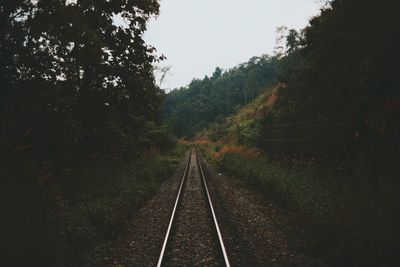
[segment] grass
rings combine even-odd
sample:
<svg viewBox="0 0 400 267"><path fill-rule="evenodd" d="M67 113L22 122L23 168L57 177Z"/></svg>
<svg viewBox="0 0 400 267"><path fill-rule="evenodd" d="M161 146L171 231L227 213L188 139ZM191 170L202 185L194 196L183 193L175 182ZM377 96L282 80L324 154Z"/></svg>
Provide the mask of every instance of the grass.
<svg viewBox="0 0 400 267"><path fill-rule="evenodd" d="M369 227L365 222L368 209L366 196L360 196L346 177L337 170L314 165L300 166L284 164L278 161L270 159L256 150L243 147L230 146L219 143L208 143L202 147L206 152L230 177L257 194L262 201L275 203L279 207L290 212L289 225L282 225L287 231L294 243L301 239L301 248L305 253L326 258L333 266L374 266L369 260L368 249Z"/></svg>
<svg viewBox="0 0 400 267"><path fill-rule="evenodd" d="M15 164L20 161L2 153L2 162L0 186L0 205L4 219L0 223L0 234L3 240L0 244L0 266L98 266L105 256L113 240L127 232L130 222L135 215L158 190L163 182L175 171L187 148L182 142L171 150L164 153L155 150L151 150L135 160L130 162L114 156L78 166L73 169L64 169L52 174L45 185L38 185L38 176L34 168L17 168Z"/></svg>
<svg viewBox="0 0 400 267"><path fill-rule="evenodd" d="M251 157L238 153L226 153L218 159L218 162L225 171L244 182L251 188L256 190L266 198L275 200L284 205L307 214L307 216L319 221L328 221L334 216L336 217L337 212L343 205L339 202L345 202L346 191L342 191L344 187L335 182L336 175L329 171L310 168L303 169L284 166L265 157ZM336 201L332 201L335 197Z"/></svg>
<svg viewBox="0 0 400 267"><path fill-rule="evenodd" d="M235 143L255 146L257 142L257 136L260 129L260 121L271 108L274 101L270 101L275 99L277 90L279 91L280 85L275 85L264 89L262 93L250 103L243 107L235 114L228 117L223 121L213 123L207 128L200 131L197 136L198 141L201 137L217 141L223 141L227 143Z"/></svg>
<svg viewBox="0 0 400 267"><path fill-rule="evenodd" d="M110 241L124 233L129 225L129 221L158 190L161 185L176 169L179 162L186 150L185 146L180 144L172 151L165 154L161 154L155 151L149 153L145 156L131 163L116 163L105 166L87 167L65 175L63 184L58 199L61 206L60 221L58 227L59 231L56 235L58 242L58 262L64 266L79 266L89 264L95 265L101 262ZM80 181L79 186L75 181Z"/></svg>

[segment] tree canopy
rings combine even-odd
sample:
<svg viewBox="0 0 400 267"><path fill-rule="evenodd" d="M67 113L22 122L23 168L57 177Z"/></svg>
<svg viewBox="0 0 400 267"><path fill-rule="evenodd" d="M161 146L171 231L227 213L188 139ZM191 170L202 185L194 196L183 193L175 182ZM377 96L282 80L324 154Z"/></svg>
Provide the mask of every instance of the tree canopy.
<svg viewBox="0 0 400 267"><path fill-rule="evenodd" d="M170 126L175 134L182 137L192 137L200 130L205 128L211 123L217 120L223 120L228 116L234 113L240 107L251 101L264 89L275 82L275 58L267 56L252 57L248 62L239 65L229 70L225 71L217 67L211 77L206 76L204 79L194 79L188 86L173 90L168 94L163 106L163 112L164 118Z"/></svg>
<svg viewBox="0 0 400 267"><path fill-rule="evenodd" d="M8 150L21 152L17 145L24 144L23 154L34 154L32 158L66 165L68 161L79 161L90 153L111 151L139 149L140 144L135 144L135 137L139 136L146 120L159 121L159 107L164 93L155 85L152 63L163 58L155 55L155 49L144 42L143 37L147 21L150 17L158 14L159 4L157 0L138 1L134 0L105 1L95 1L87 0L71 1L53 0L49 1L11 0L2 2L0 9L0 46L1 119L3 126L1 142ZM124 22L119 26L115 19L117 15Z"/></svg>
<svg viewBox="0 0 400 267"><path fill-rule="evenodd" d="M366 146L379 140L390 143L395 141L394 137L399 130L394 118L398 115L399 103L399 82L397 71L400 67L398 56L395 52L399 42L394 34L400 27L398 15L395 11L400 5L394 1L364 1L348 0L344 1L336 0L322 10L320 15L310 20L310 25L300 32L290 32L287 37L288 49L285 56L281 58L278 70L280 79L288 85L282 89L275 110L266 117L263 123L264 130L262 139L279 139L279 136L291 136L291 139L311 139L307 143L308 148L324 151L326 143L338 149L348 151L349 145L361 142ZM274 145L280 150L285 146L297 149L293 143L275 144L261 140L261 145L267 149ZM280 127L280 131L271 129L282 123L289 124L286 128ZM301 151L306 147L300 146Z"/></svg>

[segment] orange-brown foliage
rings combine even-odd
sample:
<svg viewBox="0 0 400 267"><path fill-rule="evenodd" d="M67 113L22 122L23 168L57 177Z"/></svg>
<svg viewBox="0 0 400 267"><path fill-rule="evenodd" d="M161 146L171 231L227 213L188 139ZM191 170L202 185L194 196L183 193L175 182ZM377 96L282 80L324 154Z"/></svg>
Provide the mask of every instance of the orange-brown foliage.
<svg viewBox="0 0 400 267"><path fill-rule="evenodd" d="M193 143L191 141L183 140L185 139L180 139L178 142L184 145L190 145Z"/></svg>
<svg viewBox="0 0 400 267"><path fill-rule="evenodd" d="M278 95L277 94L274 94L270 95L267 99L267 107L272 107L278 98Z"/></svg>
<svg viewBox="0 0 400 267"><path fill-rule="evenodd" d="M228 146L223 146L219 151L211 154L216 158L219 158L223 156L225 154L230 153L239 154L243 155L247 157L258 157L262 155L262 151L258 149L254 148L249 148L242 146L226 145Z"/></svg>
<svg viewBox="0 0 400 267"><path fill-rule="evenodd" d="M193 143L197 145L212 145L219 144L222 142L214 142L210 140L206 137L200 137L200 138L194 141Z"/></svg>

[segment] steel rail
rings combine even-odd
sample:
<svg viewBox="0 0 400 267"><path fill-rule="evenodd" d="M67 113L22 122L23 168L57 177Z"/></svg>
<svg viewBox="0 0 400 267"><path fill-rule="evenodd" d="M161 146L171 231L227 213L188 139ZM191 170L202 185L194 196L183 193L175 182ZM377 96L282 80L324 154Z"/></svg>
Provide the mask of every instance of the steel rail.
<svg viewBox="0 0 400 267"><path fill-rule="evenodd" d="M216 232L217 232L220 247L222 251L224 262L227 267L230 267L230 265L225 246L223 241L222 236L214 209L203 170L198 154L197 149L192 149L191 149L185 164L186 165L182 179L179 188L173 209L163 244L157 265L157 267L161 267L163 262L166 248L170 235L175 216L180 199L184 184L187 178L187 175L190 164L193 151L194 150L195 154L196 162L200 171L201 178L205 192L207 196L208 205L211 211Z"/></svg>
<svg viewBox="0 0 400 267"><path fill-rule="evenodd" d="M209 205L212 215L214 223L218 237L226 266L230 267L230 264L226 250L223 240L222 236L218 223L217 219L212 202L208 188L207 182L203 171L201 163L199 159L197 149L195 149L196 160L201 174L204 186L208 200Z"/></svg>
<svg viewBox="0 0 400 267"><path fill-rule="evenodd" d="M179 188L175 202L168 227L163 244L159 258L157 265L157 267L161 267L162 262L164 257L166 246L167 245L172 226L177 208L180 199L183 186L186 179L187 173L189 168L191 156L192 154L192 150L190 150L190 152L188 156L185 164L186 164L184 172Z"/></svg>

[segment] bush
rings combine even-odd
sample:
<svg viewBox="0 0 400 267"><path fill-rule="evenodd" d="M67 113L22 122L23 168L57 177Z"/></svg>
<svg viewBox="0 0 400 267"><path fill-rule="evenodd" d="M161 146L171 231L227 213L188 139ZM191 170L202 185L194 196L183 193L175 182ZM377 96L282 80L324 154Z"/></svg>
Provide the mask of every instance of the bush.
<svg viewBox="0 0 400 267"><path fill-rule="evenodd" d="M217 161L225 171L238 179L265 199L276 203L287 209L294 211L295 216L293 220L297 230L293 230L297 236L299 227L306 231L302 238L306 244L305 248L310 253L324 256L339 266L359 266L362 257L371 260L367 249L371 249L368 244L369 233L382 228L371 228L371 224L362 223L371 211L368 207L366 196L355 190L346 177L334 170L315 167L290 167L264 157L247 155L236 151L223 153Z"/></svg>
<svg viewBox="0 0 400 267"><path fill-rule="evenodd" d="M60 222L57 228L56 245L57 263L66 266L79 266L87 264L97 264L103 258L102 251L95 251L99 246L106 251L108 241L113 240L125 232L130 219L157 191L160 186L176 168L186 148L182 145L178 145L175 149L165 154L154 151L147 153L143 157L128 164L109 164L101 166L87 166L88 170L84 169L68 175L81 179L82 184L76 188L71 184L65 184L61 191L64 192L63 201L65 205L60 214ZM90 171L95 168L98 171Z"/></svg>

